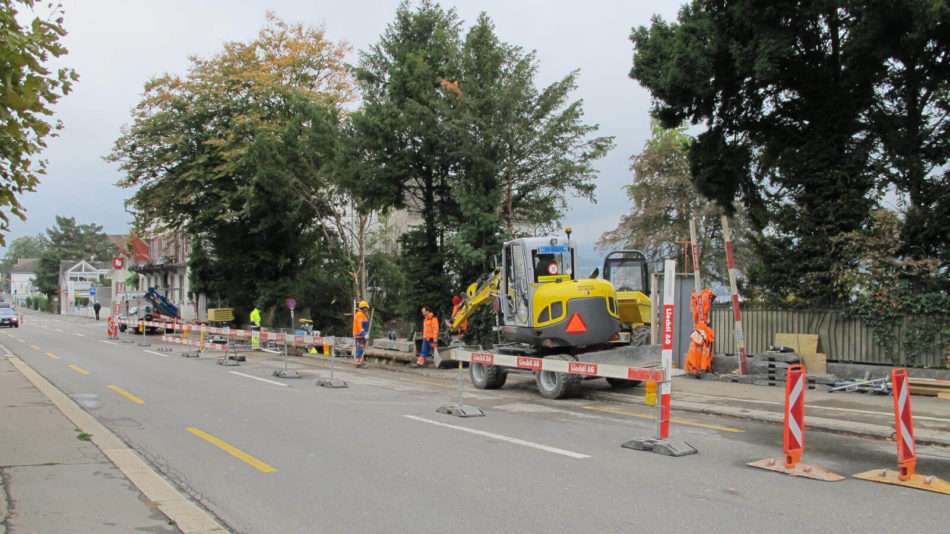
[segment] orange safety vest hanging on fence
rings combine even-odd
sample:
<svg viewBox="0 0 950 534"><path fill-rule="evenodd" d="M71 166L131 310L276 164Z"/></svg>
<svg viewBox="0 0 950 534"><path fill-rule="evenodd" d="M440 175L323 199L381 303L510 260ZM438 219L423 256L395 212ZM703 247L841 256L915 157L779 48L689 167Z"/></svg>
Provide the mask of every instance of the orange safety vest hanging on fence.
<svg viewBox="0 0 950 534"><path fill-rule="evenodd" d="M694 375L698 375L704 372L712 370L712 345L715 340L714 330L708 326L710 306L717 296L709 289L704 289L699 292L694 291L691 297L690 308L692 312L695 327L690 337L690 347L687 354L684 370Z"/></svg>

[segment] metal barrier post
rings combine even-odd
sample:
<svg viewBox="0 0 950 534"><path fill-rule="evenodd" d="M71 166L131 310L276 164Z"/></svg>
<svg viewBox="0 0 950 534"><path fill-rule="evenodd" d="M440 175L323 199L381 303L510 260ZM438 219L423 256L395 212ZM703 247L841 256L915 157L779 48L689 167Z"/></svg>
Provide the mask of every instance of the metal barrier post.
<svg viewBox="0 0 950 534"><path fill-rule="evenodd" d="M323 387L334 389L347 388L347 384L342 380L334 378L335 366L335 338L325 338L324 343L330 345L330 375L329 379L325 378L321 378L317 380L316 385Z"/></svg>
<svg viewBox="0 0 950 534"><path fill-rule="evenodd" d="M223 358L218 358L217 362L219 365L230 366L237 366L239 365L235 349L233 347L230 329L227 329L227 344L225 348L225 354ZM234 354L234 358L231 357L232 353Z"/></svg>
<svg viewBox="0 0 950 534"><path fill-rule="evenodd" d="M444 405L437 408L437 412L465 418L468 417L474 417L485 416L485 414L480 408L473 406L466 406L463 402L463 363L460 359L458 362L458 399L457 403Z"/></svg>
<svg viewBox="0 0 950 534"><path fill-rule="evenodd" d="M659 383L660 401L657 405L656 430L655 438L636 439L625 442L621 446L625 448L652 452L665 455L678 457L697 453L696 449L684 441L669 439L670 406L671 398L673 325L674 315L675 260L665 260L663 301L664 305L662 310L663 320L661 351L661 359L664 372L663 381Z"/></svg>
<svg viewBox="0 0 950 534"><path fill-rule="evenodd" d="M284 345L283 356L284 368L273 371L273 376L284 378L302 378L299 372L295 370L288 370L288 357L287 336L285 333L284 338Z"/></svg>
<svg viewBox="0 0 950 534"><path fill-rule="evenodd" d="M142 333L142 340L137 344L140 346L151 346L147 338L146 331L145 320L140 321L140 326Z"/></svg>

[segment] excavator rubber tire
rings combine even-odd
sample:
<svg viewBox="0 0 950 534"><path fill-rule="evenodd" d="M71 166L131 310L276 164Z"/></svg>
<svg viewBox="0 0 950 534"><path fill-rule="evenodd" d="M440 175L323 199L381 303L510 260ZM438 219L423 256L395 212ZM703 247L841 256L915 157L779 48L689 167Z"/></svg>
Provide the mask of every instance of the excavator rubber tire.
<svg viewBox="0 0 950 534"><path fill-rule="evenodd" d="M507 379L507 374L498 366L477 363L473 363L469 366L471 383L478 389L497 389L503 386Z"/></svg>
<svg viewBox="0 0 950 534"><path fill-rule="evenodd" d="M559 399L574 396L580 391L581 375L548 371L535 372L535 379L538 390L542 397L552 399ZM568 361L577 361L573 356L557 354L546 358Z"/></svg>

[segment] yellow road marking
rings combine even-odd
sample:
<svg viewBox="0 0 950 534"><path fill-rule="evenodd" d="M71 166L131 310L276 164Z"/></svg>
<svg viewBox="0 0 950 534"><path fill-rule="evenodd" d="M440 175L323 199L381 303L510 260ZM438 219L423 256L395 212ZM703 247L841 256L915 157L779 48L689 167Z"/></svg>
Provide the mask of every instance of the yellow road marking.
<svg viewBox="0 0 950 534"><path fill-rule="evenodd" d="M49 352L47 352L46 355L47 355L54 359L59 359L59 357Z"/></svg>
<svg viewBox="0 0 950 534"><path fill-rule="evenodd" d="M130 400L138 404L144 404L145 401L135 396L123 389L115 385L109 385L108 388L113 390L129 399Z"/></svg>
<svg viewBox="0 0 950 534"><path fill-rule="evenodd" d="M17 338L17 341L22 343L26 343L23 339Z"/></svg>
<svg viewBox="0 0 950 534"><path fill-rule="evenodd" d="M11 338L13 338L16 337L11 334L7 333L6 335Z"/></svg>
<svg viewBox="0 0 950 534"><path fill-rule="evenodd" d="M274 472L278 471L271 466L238 449L223 441L194 427L191 427L186 430L220 448L226 452L265 473Z"/></svg>
<svg viewBox="0 0 950 534"><path fill-rule="evenodd" d="M82 374L88 375L90 374L89 372L82 369L75 365L69 365L69 367Z"/></svg>
<svg viewBox="0 0 950 534"><path fill-rule="evenodd" d="M40 348L35 345L30 345L30 347L36 350L40 350Z"/></svg>
<svg viewBox="0 0 950 534"><path fill-rule="evenodd" d="M693 426L738 433L744 433L744 430L720 426L697 423L675 419L671 419L670 422L689 426ZM605 408L589 407L583 407L588 410L598 411L641 418L655 420L655 417L651 415L646 415Z"/></svg>

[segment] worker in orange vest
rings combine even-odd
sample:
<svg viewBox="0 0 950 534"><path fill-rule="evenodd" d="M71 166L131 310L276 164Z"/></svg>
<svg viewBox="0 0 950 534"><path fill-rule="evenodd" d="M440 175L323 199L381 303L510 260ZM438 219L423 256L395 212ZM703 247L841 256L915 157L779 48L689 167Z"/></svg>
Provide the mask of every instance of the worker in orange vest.
<svg viewBox="0 0 950 534"><path fill-rule="evenodd" d="M452 300L453 304L453 309L450 320L448 323L450 327L454 323L456 316L457 316L462 304L462 300L460 295L454 295ZM458 340L461 341L464 337L466 331L467 329L468 321L466 318L460 326L458 332Z"/></svg>
<svg viewBox="0 0 950 534"><path fill-rule="evenodd" d="M421 312L424 319L423 326L423 338L421 351L417 358L416 368L420 368L425 366L426 360L437 348L439 332L439 326L438 321L427 306L422 306Z"/></svg>
<svg viewBox="0 0 950 534"><path fill-rule="evenodd" d="M363 357L370 325L366 312L369 308L368 302L364 300L359 302L357 311L355 312L352 326L355 351L355 367L360 368L364 368Z"/></svg>
<svg viewBox="0 0 950 534"><path fill-rule="evenodd" d="M690 338L690 346L688 350L684 370L697 377L708 372L712 372L712 346L715 339L715 331L708 325L710 307L716 297L715 293L708 288L701 291L694 291L691 297L691 309L695 326Z"/></svg>

